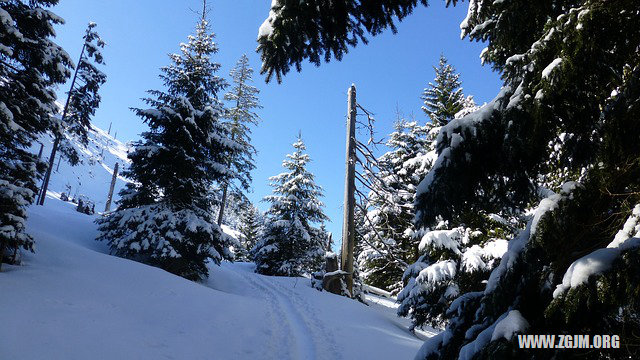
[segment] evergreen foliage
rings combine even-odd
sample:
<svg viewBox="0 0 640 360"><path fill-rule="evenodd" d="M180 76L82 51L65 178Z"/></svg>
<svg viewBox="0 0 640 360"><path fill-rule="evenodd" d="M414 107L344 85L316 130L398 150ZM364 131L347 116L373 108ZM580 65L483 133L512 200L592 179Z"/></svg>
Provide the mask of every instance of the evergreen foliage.
<svg viewBox="0 0 640 360"><path fill-rule="evenodd" d="M252 260L249 252L257 243L260 237L264 221L260 212L255 206L251 205L247 207L242 215L239 230L241 234L241 242L243 247L247 253L245 260Z"/></svg>
<svg viewBox="0 0 640 360"><path fill-rule="evenodd" d="M455 68L449 64L445 56L441 54L437 68L434 66L435 75L434 83L429 83L427 88L425 88L421 97L424 102L422 109L436 126L443 126L455 118L456 114L465 108L465 99L462 91L460 79L460 74L456 73Z"/></svg>
<svg viewBox="0 0 640 360"><path fill-rule="evenodd" d="M226 116L230 121L229 125L232 139L240 146L237 150L230 154L229 163L235 176L227 178L223 184L218 221L219 225L223 222L225 209L227 205L229 188L231 185L231 191L236 193L235 198L243 198L242 190L247 190L251 182L251 171L255 168L254 157L257 151L251 143L251 126L257 125L260 119L254 110L261 108L257 96L259 91L256 87L251 86L253 70L249 66L249 61L246 55L242 56L230 73L232 81L232 89L225 94L224 99L231 103ZM239 187L233 185L237 182L241 183Z"/></svg>
<svg viewBox="0 0 640 360"><path fill-rule="evenodd" d="M253 70L249 65L249 58L245 55L242 56L234 67L230 72L230 76L232 81L232 89L225 94L224 99L231 103L226 116L231 120L231 135L234 141L241 145L240 151L236 152L234 157L231 162L243 189L248 188L251 181L250 171L255 168L254 156L256 153L255 147L251 144L251 126L257 125L261 119L254 111L263 107L259 103L258 95L260 90L251 85Z"/></svg>
<svg viewBox="0 0 640 360"><path fill-rule="evenodd" d="M181 46L181 54L171 54L172 65L162 68L162 77L167 91L148 91L153 97L144 99L150 109L133 109L148 125L150 130L141 134L143 140L136 143L129 155L131 166L124 174L133 181L122 191L118 209L98 220L101 233L98 239L107 241L114 254L148 263L189 279L197 280L207 276L206 263L208 259L218 264L224 259L232 259L231 246L238 246L231 237L226 236L213 220L211 187L234 174L227 162L228 157L241 147L233 141L229 129L222 121L225 111L217 96L226 86L225 81L215 74L221 66L210 59L218 50L204 17L196 27L196 35L189 37L189 41Z"/></svg>
<svg viewBox="0 0 640 360"><path fill-rule="evenodd" d="M362 279L365 283L397 294L402 287L402 275L408 264L417 260L417 245L413 237L413 201L416 187L429 169L434 156L434 138L438 130L431 122L423 126L414 121L408 121L401 119L395 123L395 130L385 145L392 149L378 158L379 173L369 174L373 185L369 195L366 215L361 212L364 232L359 240L361 249L358 258Z"/></svg>
<svg viewBox="0 0 640 360"><path fill-rule="evenodd" d="M263 63L261 73L266 75L267 83L275 75L278 82L293 66L300 72L302 62L306 59L319 66L322 59L327 62L334 56L338 61L348 52L349 46L355 46L360 41L367 45L366 33L376 36L388 27L396 33L395 23L411 13L418 3L427 6L427 0L396 0L364 1L331 1L313 0L309 1L289 0L273 0L269 16L259 29L257 51L261 53Z"/></svg>
<svg viewBox="0 0 640 360"><path fill-rule="evenodd" d="M470 2L468 15L462 24L463 35L473 40L488 40L488 47L481 57L502 74L506 85L495 100L478 111L444 126L438 138L438 160L419 188L417 198L418 226L433 226L439 217L454 220L466 212L489 212L514 213L528 206L534 207L525 229L509 243L508 249L483 290L461 295L448 309L449 325L444 333L427 341L417 358L568 358L572 357L607 358L638 358L638 295L640 284L636 275L640 231L637 225L640 182L638 106L640 99L638 48L640 44L640 4L636 1L601 2L584 0L558 6L540 2ZM568 351L553 349L544 352L519 349L516 333L543 334L620 334L622 346L617 350L595 349ZM521 320L509 335L497 335L500 323L511 316L515 310ZM541 179L552 189L544 189L539 186Z"/></svg>
<svg viewBox="0 0 640 360"><path fill-rule="evenodd" d="M77 66L76 85L70 91L67 112L59 125L59 132L67 135L60 138L59 150L73 166L79 162L79 156L74 146L70 143L69 138L73 138L84 146L88 144L87 133L91 125L90 120L99 106L101 98L97 91L106 82L106 75L98 69L96 65L104 65L104 60L101 49L106 45L95 30L96 24L90 21L83 37L84 42L83 54Z"/></svg>
<svg viewBox="0 0 640 360"><path fill-rule="evenodd" d="M57 131L52 116L57 111L54 87L65 82L68 78L73 64L67 53L51 39L55 36L54 25L64 23L63 19L45 8L58 4L55 0L35 0L27 2L16 0L9 0L0 2L0 85L0 265L5 259L5 255L14 255L20 247L33 252L33 239L25 232L26 208L34 202L37 191L37 181L47 167L32 154L28 150L38 136L50 130Z"/></svg>
<svg viewBox="0 0 640 360"><path fill-rule="evenodd" d="M293 145L295 150L293 154L289 154L283 162L283 167L289 171L270 178L271 184L274 188L273 194L264 198L272 205L267 212L266 224L261 238L252 251L258 273L269 275L296 276L318 270L321 265L326 247L326 235L318 228L312 225L328 220L322 209L324 205L319 199L322 194L322 190L314 181L314 175L305 168L310 160L309 155L304 153L306 147L300 135Z"/></svg>

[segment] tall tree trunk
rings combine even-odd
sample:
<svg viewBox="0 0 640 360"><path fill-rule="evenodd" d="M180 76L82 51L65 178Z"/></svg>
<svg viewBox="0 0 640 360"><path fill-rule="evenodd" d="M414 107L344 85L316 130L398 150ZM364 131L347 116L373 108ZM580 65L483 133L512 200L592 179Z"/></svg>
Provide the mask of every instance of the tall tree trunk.
<svg viewBox="0 0 640 360"><path fill-rule="evenodd" d="M344 209L342 239L342 249L341 264L342 270L349 274L346 276L347 288L351 296L353 296L353 284L355 233L354 211L355 209L355 179L356 145L355 133L356 123L356 86L352 84L348 91L348 110L347 127L346 150L346 168L344 198Z"/></svg>
<svg viewBox="0 0 640 360"><path fill-rule="evenodd" d="M226 202L228 189L228 185L225 184L223 190L223 191L220 208L218 216L217 224L220 226L222 225L223 216Z"/></svg>

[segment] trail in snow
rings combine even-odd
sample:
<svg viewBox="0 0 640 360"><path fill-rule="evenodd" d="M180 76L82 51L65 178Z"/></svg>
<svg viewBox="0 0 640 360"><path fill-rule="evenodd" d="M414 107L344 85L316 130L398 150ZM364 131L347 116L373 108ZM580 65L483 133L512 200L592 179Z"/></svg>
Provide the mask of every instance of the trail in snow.
<svg viewBox="0 0 640 360"><path fill-rule="evenodd" d="M36 254L25 254L23 266L5 265L0 275L0 318L3 322L0 332L0 359L19 359L23 360L57 358L69 360L100 359L276 359L408 359L414 356L422 343L391 320L389 308L368 307L349 299L313 289L306 278L267 277L253 273L254 263L224 263L220 266L210 265L210 278L201 283L194 283L149 266L104 254L108 251L105 244L94 241L97 232L93 217L75 212L72 205L52 198L42 207L36 206L29 209L28 231L34 236L37 246Z"/></svg>

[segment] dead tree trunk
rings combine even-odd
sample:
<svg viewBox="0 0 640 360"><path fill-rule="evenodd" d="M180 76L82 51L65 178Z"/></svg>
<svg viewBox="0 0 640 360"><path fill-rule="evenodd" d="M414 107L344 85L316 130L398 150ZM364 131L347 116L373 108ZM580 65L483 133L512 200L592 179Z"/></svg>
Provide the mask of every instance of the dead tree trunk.
<svg viewBox="0 0 640 360"><path fill-rule="evenodd" d="M220 227L222 225L223 217L225 206L227 200L228 186L224 185L222 196L219 213L218 216L217 223Z"/></svg>
<svg viewBox="0 0 640 360"><path fill-rule="evenodd" d="M344 198L344 209L342 239L342 247L341 266L342 270L348 273L346 277L347 287L350 294L353 295L353 282L355 227L354 219L355 197L355 176L356 154L356 141L355 137L356 119L356 86L352 84L348 91L348 109L347 126L346 149L346 168Z"/></svg>
<svg viewBox="0 0 640 360"><path fill-rule="evenodd" d="M38 200L38 205L44 205L45 198L49 183L56 153L61 139L60 136L62 135L58 135L55 139L52 150L49 160L49 166L46 172L41 189L40 196ZM86 47L86 41L82 48L79 61L74 74L71 85L69 93L66 101L61 120L61 123L64 123L67 113L73 91L77 77L80 67L79 65L82 61Z"/></svg>
<svg viewBox="0 0 640 360"><path fill-rule="evenodd" d="M116 162L113 173L109 191L104 211L106 212L110 211L111 201L112 203L112 198L118 173L119 165L120 164Z"/></svg>

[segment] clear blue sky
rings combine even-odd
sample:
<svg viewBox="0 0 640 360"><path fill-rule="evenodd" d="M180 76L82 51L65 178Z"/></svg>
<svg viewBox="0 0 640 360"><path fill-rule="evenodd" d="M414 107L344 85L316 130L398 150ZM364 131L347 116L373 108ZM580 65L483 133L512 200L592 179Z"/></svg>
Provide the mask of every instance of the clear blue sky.
<svg viewBox="0 0 640 360"><path fill-rule="evenodd" d="M257 30L268 14L271 0L209 1L211 9L209 17L220 51L215 60L222 64L221 76L225 76L243 53L247 54L256 73L255 84L261 91L260 100L264 108L258 112L263 121L253 132L254 144L258 150L257 168L253 173L253 191L249 196L263 211L268 206L259 199L271 192L267 178L282 172L281 163L285 155L290 152L297 133L301 130L312 160L310 168L325 191L326 214L333 220L328 226L336 241L340 241L344 174L345 128L347 89L351 83L356 84L359 103L376 114L379 135L390 133L397 108L407 115L413 113L421 123L428 120L421 110L421 92L434 75L433 68L442 52L461 74L465 94L474 96L478 103L488 102L497 94L501 84L498 74L480 63L479 55L484 45L460 39L459 24L466 14L466 2L454 8L445 8L443 0L433 0L428 8L421 7L398 25L398 34L394 35L389 31L372 39L367 47L361 44L347 54L341 62L336 61L317 67L306 63L301 73L289 73L280 84L274 83L266 84L259 74L260 58L255 52ZM107 46L103 52L107 65L104 70L109 79L101 90L102 103L94 118L95 124L105 129L113 122L112 132L116 131L120 140L135 140L146 127L128 108L144 106L140 100L148 89L162 89L162 84L158 78L159 68L170 63L166 54L179 51L179 46L194 29L202 3L198 0L173 1L165 0L62 0L52 11L66 20L66 25L57 27L58 41L76 61L81 47L81 37L88 22L94 21ZM68 89L66 85L60 89L60 94Z"/></svg>

